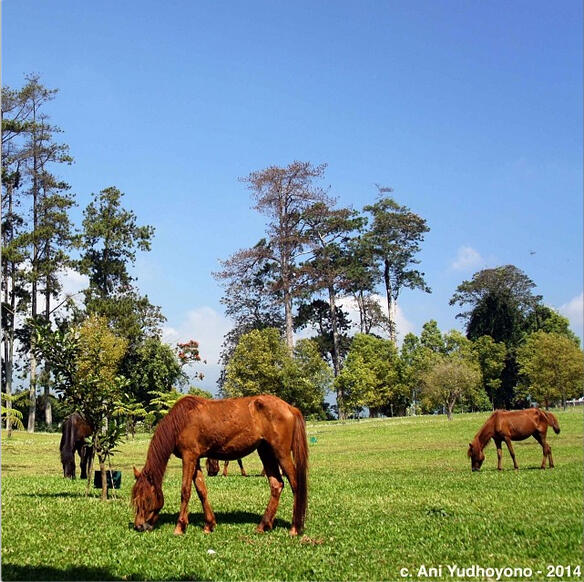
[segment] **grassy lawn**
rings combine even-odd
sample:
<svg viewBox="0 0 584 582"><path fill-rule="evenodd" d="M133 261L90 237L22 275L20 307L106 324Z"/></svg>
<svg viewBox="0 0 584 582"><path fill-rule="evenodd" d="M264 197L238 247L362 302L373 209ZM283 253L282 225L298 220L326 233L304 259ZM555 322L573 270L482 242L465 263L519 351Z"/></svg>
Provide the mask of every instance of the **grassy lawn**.
<svg viewBox="0 0 584 582"><path fill-rule="evenodd" d="M516 472L505 448L502 472L496 471L496 452L492 442L486 450L486 460L480 473L472 473L465 449L488 414L457 415L450 423L442 416L309 424L310 452L309 509L304 537L289 538L292 501L289 486L283 492L274 531L262 535L254 533L270 494L256 453L245 459L249 478L241 477L236 463L231 464L229 477L207 478L210 500L219 522L214 533L203 535L200 504L193 489L189 529L182 538L173 535L180 499L180 462L172 457L164 483L166 503L156 529L146 534L131 530L132 512L129 502L133 480L132 465L143 466L150 435L140 435L124 444L114 458L115 468L123 470L122 487L116 498L101 503L96 490L86 499L84 482L63 480L58 452L59 435L15 433L10 440L2 434L2 580L401 580L400 571L409 579L485 579L469 570L463 578L451 574L447 567L521 568L526 580L581 579L572 569L582 564L583 520L583 411L557 412L562 434L547 433L557 468L540 471L541 448L534 439L514 444L520 470ZM548 570L548 566L572 567L571 576L566 569ZM429 578L421 567L438 569ZM501 580L519 579L515 576L500 576Z"/></svg>

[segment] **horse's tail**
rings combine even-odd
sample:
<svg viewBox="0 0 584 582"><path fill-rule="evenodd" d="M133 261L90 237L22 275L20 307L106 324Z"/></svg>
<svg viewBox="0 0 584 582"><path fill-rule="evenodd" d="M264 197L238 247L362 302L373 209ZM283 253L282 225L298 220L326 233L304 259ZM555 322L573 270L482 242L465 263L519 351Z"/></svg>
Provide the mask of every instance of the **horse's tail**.
<svg viewBox="0 0 584 582"><path fill-rule="evenodd" d="M74 428L74 424L72 416L70 416L63 422L62 429L62 434L60 444L60 453L61 461L64 470L65 476L70 477L71 467L74 467L74 447L75 441Z"/></svg>
<svg viewBox="0 0 584 582"><path fill-rule="evenodd" d="M295 417L292 442L292 452L294 459L296 482L296 492L294 497L293 524L299 534L303 530L307 507L308 485L307 481L308 465L308 447L305 422L304 418L299 410L293 408L293 412Z"/></svg>
<svg viewBox="0 0 584 582"><path fill-rule="evenodd" d="M553 429L556 434L560 434L560 429L556 416L552 413L551 412L541 411L545 413L544 414L548 423Z"/></svg>

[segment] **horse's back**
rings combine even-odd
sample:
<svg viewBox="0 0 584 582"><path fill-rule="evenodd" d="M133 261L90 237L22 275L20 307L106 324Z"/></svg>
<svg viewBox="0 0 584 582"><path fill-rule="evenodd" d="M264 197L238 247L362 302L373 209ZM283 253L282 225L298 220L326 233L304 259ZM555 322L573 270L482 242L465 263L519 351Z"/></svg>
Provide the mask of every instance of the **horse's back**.
<svg viewBox="0 0 584 582"><path fill-rule="evenodd" d="M289 441L293 432L295 416L294 408L276 396L267 395L214 400L188 396L180 400L181 406L189 413L180 430L179 449L183 447L196 449L204 456L208 455L221 460L235 460L250 453L257 448L261 441L273 442L277 440Z"/></svg>
<svg viewBox="0 0 584 582"><path fill-rule="evenodd" d="M493 413L495 427L495 431L503 436L509 437L513 440L522 440L531 436L535 433L545 431L548 423L544 413L537 408L531 408L527 409L510 411L504 410L498 410Z"/></svg>
<svg viewBox="0 0 584 582"><path fill-rule="evenodd" d="M293 421L295 408L276 396L269 394L261 394L259 395L222 399L200 399L197 416L207 415L212 422L233 421L253 424L261 419L271 422Z"/></svg>

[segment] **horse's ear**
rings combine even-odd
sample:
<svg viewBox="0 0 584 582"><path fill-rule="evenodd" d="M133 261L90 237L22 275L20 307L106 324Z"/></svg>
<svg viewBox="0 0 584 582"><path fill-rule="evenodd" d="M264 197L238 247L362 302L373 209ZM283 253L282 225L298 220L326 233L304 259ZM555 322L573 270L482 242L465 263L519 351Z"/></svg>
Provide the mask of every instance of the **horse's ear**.
<svg viewBox="0 0 584 582"><path fill-rule="evenodd" d="M133 467L134 475L137 480L140 477L141 473L134 465Z"/></svg>

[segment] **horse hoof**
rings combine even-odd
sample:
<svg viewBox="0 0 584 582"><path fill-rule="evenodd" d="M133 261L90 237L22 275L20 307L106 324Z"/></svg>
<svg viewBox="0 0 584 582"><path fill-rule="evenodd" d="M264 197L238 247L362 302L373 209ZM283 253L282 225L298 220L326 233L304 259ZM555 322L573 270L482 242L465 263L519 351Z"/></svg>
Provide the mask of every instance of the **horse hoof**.
<svg viewBox="0 0 584 582"><path fill-rule="evenodd" d="M292 537L296 536L298 535L298 531L296 527L293 526L289 531L289 535Z"/></svg>

